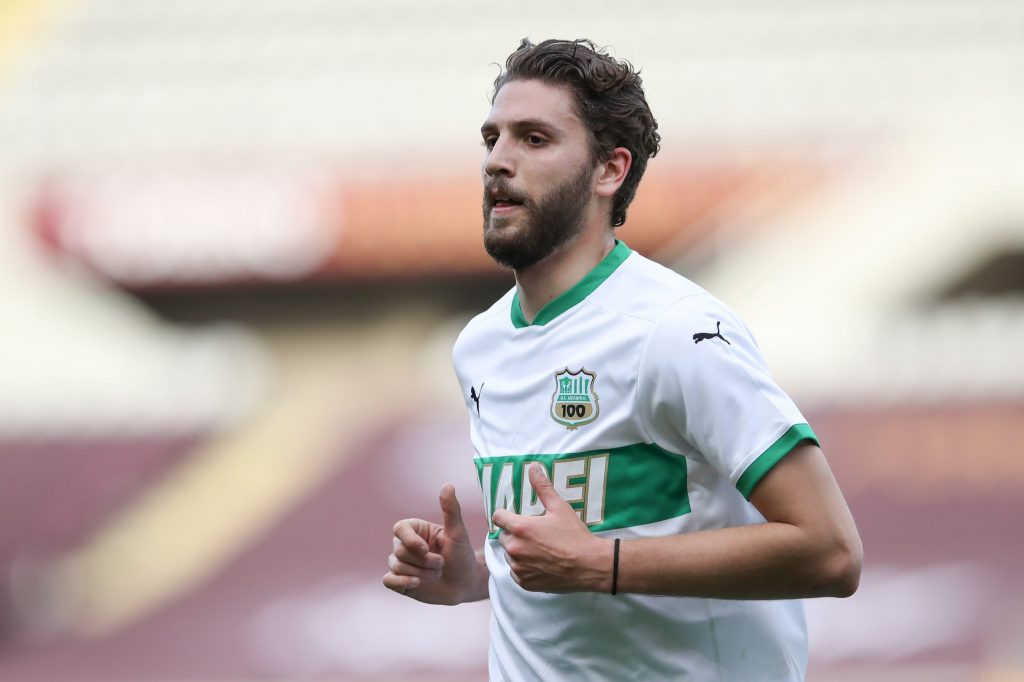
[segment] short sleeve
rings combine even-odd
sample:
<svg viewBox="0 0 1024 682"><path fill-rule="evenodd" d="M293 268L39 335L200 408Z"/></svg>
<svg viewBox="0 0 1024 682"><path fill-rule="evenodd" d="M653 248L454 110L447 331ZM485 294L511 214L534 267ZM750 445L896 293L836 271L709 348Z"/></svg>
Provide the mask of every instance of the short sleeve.
<svg viewBox="0 0 1024 682"><path fill-rule="evenodd" d="M732 483L748 499L757 484L772 467L801 442L818 440L797 407L772 379L750 331L729 308L707 293L684 298L665 312L652 329L642 352L638 386L641 417L653 441L667 449L700 457Z"/></svg>

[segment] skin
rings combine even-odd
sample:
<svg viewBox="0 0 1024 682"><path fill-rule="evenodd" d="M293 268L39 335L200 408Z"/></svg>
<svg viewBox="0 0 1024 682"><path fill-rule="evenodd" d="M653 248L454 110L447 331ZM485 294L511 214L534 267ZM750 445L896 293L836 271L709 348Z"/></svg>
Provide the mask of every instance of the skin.
<svg viewBox="0 0 1024 682"><path fill-rule="evenodd" d="M474 551L461 515L461 510L452 485L448 484L441 489L439 500L443 521L440 525L420 519L404 519L394 525L393 552L388 559L389 571L383 578L384 585L390 589L423 602L450 605L487 598L488 571L484 562L482 549Z"/></svg>
<svg viewBox="0 0 1024 682"><path fill-rule="evenodd" d="M804 443L785 457L756 486L749 500L765 518L767 523L664 537L623 540L620 547L618 586L619 592L743 599L769 599L851 595L858 587L863 551L855 523L819 447ZM588 132L576 115L570 91L536 81L509 82L499 91L482 129L486 152L482 169L485 187L497 179L531 198L542 198L547 187L558 186L588 167L592 168L589 197L576 236L533 265L514 271L524 317L530 321L547 302L569 289L602 260L615 245L610 219L611 200L632 163L629 151L619 147L606 161L594 160L590 154ZM611 591L614 541L590 533L575 511L557 494L540 465L532 465L527 474L546 512L540 516L522 516L501 508L492 515L516 582L526 590L548 592ZM387 588L423 602L453 604L487 598L488 571L480 551L471 546L453 486L444 486L439 497L443 524L407 518L394 525L394 548L383 583ZM485 223L485 230L528 231L530 213L522 206L496 207Z"/></svg>
<svg viewBox="0 0 1024 682"><path fill-rule="evenodd" d="M613 196L625 179L632 160L629 150L617 147L606 161L596 161L591 156L589 133L576 114L573 97L567 89L533 81L514 81L507 84L497 93L490 114L480 129L486 151L481 175L485 187L498 181L532 197L543 197L550 187L559 186L588 166L592 169L590 200L584 208L576 237L534 265L514 271L523 312L529 322L547 302L570 288L599 263L614 248L614 234L609 223ZM493 210L485 230L520 233L529 229L529 214L522 206Z"/></svg>

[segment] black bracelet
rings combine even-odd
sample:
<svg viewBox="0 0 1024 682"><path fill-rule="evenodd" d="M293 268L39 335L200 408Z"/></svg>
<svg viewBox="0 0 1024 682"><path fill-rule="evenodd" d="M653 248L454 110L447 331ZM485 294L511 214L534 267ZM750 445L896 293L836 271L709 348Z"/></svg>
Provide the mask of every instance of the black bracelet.
<svg viewBox="0 0 1024 682"><path fill-rule="evenodd" d="M613 569L611 592L612 595L616 595L618 590L617 587L619 561L620 539L616 538L614 542Z"/></svg>

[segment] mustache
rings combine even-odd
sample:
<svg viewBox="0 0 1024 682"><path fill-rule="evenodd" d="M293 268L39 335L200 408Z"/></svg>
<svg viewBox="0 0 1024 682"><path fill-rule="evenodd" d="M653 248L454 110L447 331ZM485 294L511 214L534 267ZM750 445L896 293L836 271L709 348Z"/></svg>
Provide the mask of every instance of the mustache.
<svg viewBox="0 0 1024 682"><path fill-rule="evenodd" d="M527 205L531 203L529 195L524 192L516 190L504 179L499 178L486 183L484 187L483 198L483 202L485 209L489 211L493 207L494 203L493 194L499 194L507 199L520 204Z"/></svg>

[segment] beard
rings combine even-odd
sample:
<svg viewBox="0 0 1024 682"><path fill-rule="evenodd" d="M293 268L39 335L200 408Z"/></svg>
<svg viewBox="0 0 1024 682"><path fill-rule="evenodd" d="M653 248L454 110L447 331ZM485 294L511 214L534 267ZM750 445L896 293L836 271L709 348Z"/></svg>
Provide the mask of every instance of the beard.
<svg viewBox="0 0 1024 682"><path fill-rule="evenodd" d="M485 186L483 212L484 245L487 252L498 264L517 270L532 266L575 238L582 230L584 223L584 213L591 196L590 185L593 169L585 164L576 176L570 178L537 200L523 193L513 191L504 179L497 179ZM525 216L491 218L493 204L489 191L497 188L507 197L519 203ZM511 225L517 218L520 222L516 228Z"/></svg>

